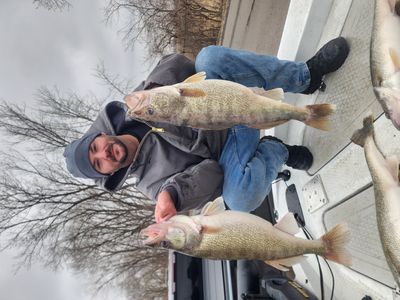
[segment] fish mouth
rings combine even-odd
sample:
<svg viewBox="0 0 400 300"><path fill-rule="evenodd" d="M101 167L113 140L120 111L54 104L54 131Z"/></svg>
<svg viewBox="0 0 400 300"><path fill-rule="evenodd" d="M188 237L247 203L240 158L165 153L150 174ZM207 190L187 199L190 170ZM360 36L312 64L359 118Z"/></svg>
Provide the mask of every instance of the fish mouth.
<svg viewBox="0 0 400 300"><path fill-rule="evenodd" d="M151 246L156 246L160 244L165 238L167 233L168 228L169 227L164 225L166 225L165 223L167 222L163 222L164 224L161 223L153 224L144 229L140 231L140 236L146 239L143 240L144 245Z"/></svg>
<svg viewBox="0 0 400 300"><path fill-rule="evenodd" d="M130 112L135 114L140 115L143 110L150 105L151 101L151 98L149 94L145 91L137 91L139 92L134 92L124 97L124 99L128 107Z"/></svg>

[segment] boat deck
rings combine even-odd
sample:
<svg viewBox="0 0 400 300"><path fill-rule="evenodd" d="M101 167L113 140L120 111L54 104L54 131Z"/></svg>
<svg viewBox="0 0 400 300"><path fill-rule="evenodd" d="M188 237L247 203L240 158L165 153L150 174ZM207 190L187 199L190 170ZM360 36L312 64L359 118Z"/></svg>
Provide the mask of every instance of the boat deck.
<svg viewBox="0 0 400 300"><path fill-rule="evenodd" d="M353 264L351 268L333 263L329 263L335 275L335 287L334 299L361 299L367 295L374 299L400 299L395 289L395 283L383 255L378 233L372 183L362 148L351 143L350 138L354 131L362 126L362 120L369 112L374 114L377 144L385 155L400 154L400 134L385 117L382 110L373 93L371 82L369 65L370 43L374 6L374 1L356 0L329 0L324 1L302 0L283 1L274 8L275 19L268 19L271 4L279 1L257 0L251 1L232 0L222 45L275 55L282 59L304 61L313 55L324 43L338 36L346 37L350 45L350 54L343 67L325 78L326 90L312 95L286 94L286 102L300 106L316 103L331 103L337 105L337 110L332 119L332 131L324 132L308 127L297 121L292 121L268 131L290 144L303 144L310 148L315 158L313 167L307 172L289 169L293 175L288 182L279 181L273 184L274 200L278 215L282 217L287 211L286 192L288 185L295 184L304 215L307 229L315 237L319 237L339 222L347 221L351 232L351 241L349 247L353 257ZM311 255L305 262L295 266L296 279L320 296L320 281L318 267L315 257ZM332 287L332 280L326 264L322 263L325 287L325 297L329 297ZM256 25L261 23L265 29L266 18L269 22L270 31L260 32ZM269 42L278 43L274 37L280 36L278 51L274 53L277 44L267 46ZM282 15L286 16L284 24L280 22Z"/></svg>

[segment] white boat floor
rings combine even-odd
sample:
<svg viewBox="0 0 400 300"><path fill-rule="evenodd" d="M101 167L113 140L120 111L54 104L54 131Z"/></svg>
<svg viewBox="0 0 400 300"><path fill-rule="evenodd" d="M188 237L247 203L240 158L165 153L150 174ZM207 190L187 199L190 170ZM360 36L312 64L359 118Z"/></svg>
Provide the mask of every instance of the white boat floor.
<svg viewBox="0 0 400 300"><path fill-rule="evenodd" d="M327 132L316 129L310 127L306 127L304 135L304 145L309 147L314 156L314 162L312 167L308 172L313 175L349 143L349 138L355 129L359 127L360 122L367 111L372 111L376 117L381 114L382 110L379 104L376 100L371 85L369 60L370 54L370 41L373 17L374 5L373 1L357 0L353 0L342 30L341 36L345 37L349 43L351 49L348 57L344 65L337 71L326 76L325 81L327 85L325 92L321 92L317 95L316 104L323 103L331 103L336 105L337 109L331 120L331 130Z"/></svg>
<svg viewBox="0 0 400 300"><path fill-rule="evenodd" d="M341 0L333 0L330 14L325 27L321 33L320 46L333 37L341 35L347 38L351 48L349 57L343 67L325 78L327 90L310 96L296 96L294 103L298 106L315 103L331 102L337 105L337 111L333 119L333 127L330 132L324 132L309 128L298 122L289 122L276 130L276 135L289 144L304 144L311 149L315 159L313 167L307 172L290 169L292 176L288 182L279 181L273 185L274 200L280 217L287 213L286 196L287 185L295 184L305 218L306 227L313 237L319 237L336 224L346 220L352 234L349 249L353 257L353 264L351 268L330 262L335 282L334 299L343 300L361 299L367 295L374 299L400 299L400 295L395 289L395 282L384 258L378 232L371 177L367 166L362 148L350 142L350 137L354 131L362 126L362 119L371 111L375 117L375 129L377 144L385 155L400 154L400 133L382 113L382 110L372 91L369 66L369 55L374 1L352 0L345 18L341 10L342 23L338 25L338 15L334 12L340 10ZM320 276L315 256L310 256L305 262L295 266L296 279L314 291L320 297ZM325 298L329 298L333 282L326 264L321 262L324 278Z"/></svg>
<svg viewBox="0 0 400 300"><path fill-rule="evenodd" d="M329 102L337 105L337 111L333 119L333 128L329 133L307 128L300 122L292 121L269 130L267 134L274 134L289 144L304 144L310 147L315 157L315 164L309 173L291 169L292 177L288 182L279 181L273 185L274 202L280 217L287 213L286 196L287 185L295 183L307 226L313 237L319 237L338 222L348 221L353 238L349 246L352 253L354 262L351 268L333 263L329 263L334 273L335 287L333 299L342 300L362 299L367 295L374 299L400 299L400 295L393 289L394 281L383 258L378 239L371 179L362 148L350 142L350 137L354 130L361 127L363 118L369 111L374 112L377 143L385 155L400 154L400 134L385 117L372 91L369 67L369 55L374 1L358 0L292 0L290 2L279 48L278 57L282 59L304 61L329 40L341 35L348 39L351 48L349 56L343 68L325 77L327 88L324 93L320 92L309 96L289 93L285 94L285 102L301 106L316 103ZM226 22L228 29L224 32L232 32L232 40L247 42L225 45L266 54L266 44L276 41L268 35L274 30L259 30L265 20L271 20L268 16L270 4L277 1L269 0L231 0L231 7L241 11L235 11L231 14L236 23ZM320 276L315 256L310 256L305 262L294 266L297 280L310 289L321 299L320 290ZM333 283L327 266L323 261L321 265L324 277L325 299L329 299ZM253 20L246 23L237 18L238 13L247 13L246 20ZM258 7L256 15L252 9L243 10L247 7ZM255 34L252 39L241 36ZM286 6L282 7L280 13L285 13ZM251 39L258 43L248 43ZM254 18L261 18L256 23ZM241 23L243 28L237 28ZM270 22L271 26L277 22Z"/></svg>
<svg viewBox="0 0 400 300"><path fill-rule="evenodd" d="M355 144L350 143L312 177L303 171L291 170L292 176L288 182L279 181L273 185L273 189L278 215L282 216L287 212L286 199L286 193L287 185L292 184L296 185L305 220L306 227L315 238L324 234L326 230L343 221L348 222L352 240L349 246L354 261L351 269L334 263L330 264L334 272L336 285L334 299L362 299L366 294L375 299L397 299L394 290L395 283L382 254L376 221L375 201L371 186L372 180L365 159L363 149ZM400 133L385 116L381 115L374 123L377 144L385 156L400 154ZM319 290L319 273L315 258L311 258L299 266L295 266L296 277L318 294ZM323 264L326 296L329 295L332 282L327 267ZM369 247L368 251L361 251L365 244Z"/></svg>

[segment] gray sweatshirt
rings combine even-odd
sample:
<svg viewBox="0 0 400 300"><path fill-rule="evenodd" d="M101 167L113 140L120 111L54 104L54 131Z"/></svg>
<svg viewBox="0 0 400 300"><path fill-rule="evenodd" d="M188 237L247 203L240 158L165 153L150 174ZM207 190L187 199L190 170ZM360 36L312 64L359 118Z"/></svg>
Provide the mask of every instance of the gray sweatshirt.
<svg viewBox="0 0 400 300"><path fill-rule="evenodd" d="M223 172L218 163L227 134L227 130L211 131L196 130L186 127L180 127L168 124L146 122L152 129L148 131L141 141L133 162L130 166L122 169L109 176L95 182L110 192L120 189L129 176L135 184L137 189L149 198L155 200L161 191L171 189L175 191L175 204L178 211L202 207L206 202L214 199L222 193ZM192 62L182 55L175 54L163 58L149 76L136 90L152 88L157 86L174 84L182 81L194 73L194 67ZM109 103L101 112L89 130L89 132L104 132L110 135L118 135L125 126L133 126L139 121L130 119L127 115L127 106L121 102L115 101Z"/></svg>

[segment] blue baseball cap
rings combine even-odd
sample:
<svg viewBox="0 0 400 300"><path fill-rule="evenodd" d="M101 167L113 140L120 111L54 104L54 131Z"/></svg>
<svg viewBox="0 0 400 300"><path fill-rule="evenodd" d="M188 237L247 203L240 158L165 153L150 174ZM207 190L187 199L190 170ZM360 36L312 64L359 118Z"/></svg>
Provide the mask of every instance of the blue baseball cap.
<svg viewBox="0 0 400 300"><path fill-rule="evenodd" d="M101 178L109 176L108 175L100 173L94 169L89 159L89 149L90 145L95 138L102 133L96 132L94 133L86 134L81 138L74 141L67 145L63 154L65 158L68 171L75 177L94 179Z"/></svg>

